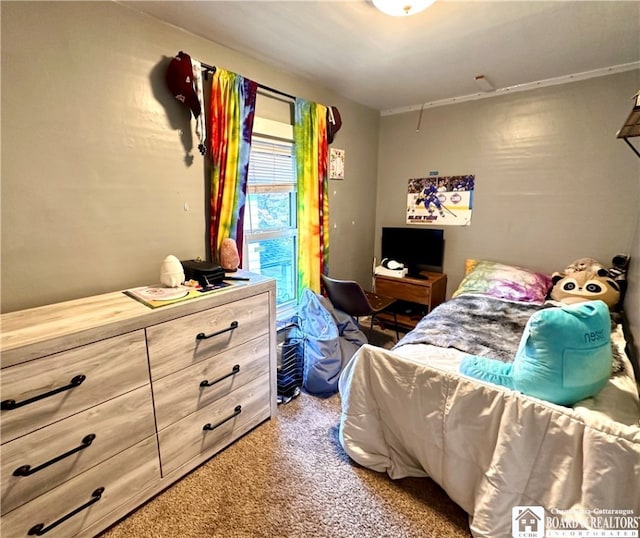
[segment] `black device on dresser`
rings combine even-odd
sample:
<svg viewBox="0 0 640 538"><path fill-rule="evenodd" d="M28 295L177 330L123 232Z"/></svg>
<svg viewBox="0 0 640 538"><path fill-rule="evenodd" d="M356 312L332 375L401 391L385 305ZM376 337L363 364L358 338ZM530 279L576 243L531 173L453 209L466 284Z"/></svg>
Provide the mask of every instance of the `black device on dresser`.
<svg viewBox="0 0 640 538"><path fill-rule="evenodd" d="M186 280L196 280L204 288L210 287L220 283L225 277L225 270L219 265L196 259L186 260L181 261L185 275Z"/></svg>

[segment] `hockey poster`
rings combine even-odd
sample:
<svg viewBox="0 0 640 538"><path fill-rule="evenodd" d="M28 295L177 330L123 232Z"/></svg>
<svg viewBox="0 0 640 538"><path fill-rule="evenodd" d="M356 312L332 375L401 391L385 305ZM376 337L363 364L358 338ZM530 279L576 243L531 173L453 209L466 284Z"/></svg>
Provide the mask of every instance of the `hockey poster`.
<svg viewBox="0 0 640 538"><path fill-rule="evenodd" d="M409 179L408 186L406 224L447 225L466 226L470 225L472 212L475 175L463 175L461 176L447 176Z"/></svg>

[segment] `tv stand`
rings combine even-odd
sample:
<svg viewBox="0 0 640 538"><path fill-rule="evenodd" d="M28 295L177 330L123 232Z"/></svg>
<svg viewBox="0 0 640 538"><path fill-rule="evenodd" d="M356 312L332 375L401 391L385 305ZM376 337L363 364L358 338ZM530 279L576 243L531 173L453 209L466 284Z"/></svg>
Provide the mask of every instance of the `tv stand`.
<svg viewBox="0 0 640 538"><path fill-rule="evenodd" d="M407 328L412 329L424 315L440 304L445 301L447 277L445 273L421 272L420 278L410 277L392 277L380 275L375 275L375 293L388 296L398 299L396 316L398 325ZM393 315L389 313L381 313L376 316L381 322L393 323Z"/></svg>

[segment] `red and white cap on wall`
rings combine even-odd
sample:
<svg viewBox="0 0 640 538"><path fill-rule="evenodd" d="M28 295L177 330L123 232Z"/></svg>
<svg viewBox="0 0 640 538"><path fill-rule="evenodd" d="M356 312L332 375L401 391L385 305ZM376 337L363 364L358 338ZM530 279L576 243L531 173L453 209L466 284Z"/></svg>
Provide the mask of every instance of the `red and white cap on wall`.
<svg viewBox="0 0 640 538"><path fill-rule="evenodd" d="M177 56L172 59L167 70L167 84L169 89L176 99L188 106L192 113L194 118L198 118L202 111L202 107L195 88L193 73L192 62L190 56L184 52L180 51Z"/></svg>

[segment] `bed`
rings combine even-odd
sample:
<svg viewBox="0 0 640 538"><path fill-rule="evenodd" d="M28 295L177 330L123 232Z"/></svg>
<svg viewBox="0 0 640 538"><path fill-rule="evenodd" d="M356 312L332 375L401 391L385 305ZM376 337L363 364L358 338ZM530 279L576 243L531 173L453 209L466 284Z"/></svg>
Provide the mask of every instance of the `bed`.
<svg viewBox="0 0 640 538"><path fill-rule="evenodd" d="M459 374L459 365L466 355L484 356L507 361L514 356L526 322L535 311L548 306L546 276L524 269L506 266L509 272L505 289L503 277L492 281L490 270L473 282L473 266L451 300L437 307L391 350L364 344L342 370L338 385L343 405L338 439L350 458L362 466L388 474L393 480L405 477L430 477L470 515L470 529L473 537L545 536L540 531L575 529L638 531L640 520L640 406L633 368L625 351L626 343L621 324L612 315L611 334L613 352L612 373L605 387L596 395L569 406L558 405ZM519 516L532 514L540 519L518 535Z"/></svg>

